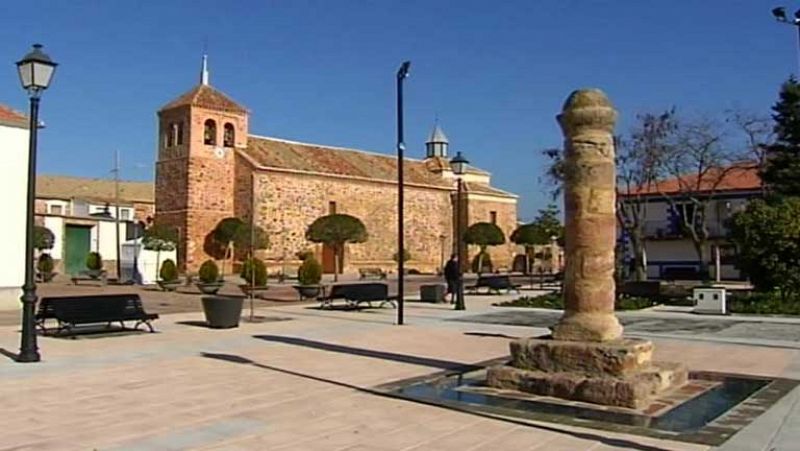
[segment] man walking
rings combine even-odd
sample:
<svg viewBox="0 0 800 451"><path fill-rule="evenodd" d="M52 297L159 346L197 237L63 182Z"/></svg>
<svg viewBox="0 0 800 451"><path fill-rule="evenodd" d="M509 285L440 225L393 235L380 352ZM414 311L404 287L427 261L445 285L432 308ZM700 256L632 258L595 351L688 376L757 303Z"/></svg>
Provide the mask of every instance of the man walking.
<svg viewBox="0 0 800 451"><path fill-rule="evenodd" d="M447 286L447 292L450 296L450 302L454 304L459 281L459 271L457 257L454 253L447 262L444 268L444 275Z"/></svg>

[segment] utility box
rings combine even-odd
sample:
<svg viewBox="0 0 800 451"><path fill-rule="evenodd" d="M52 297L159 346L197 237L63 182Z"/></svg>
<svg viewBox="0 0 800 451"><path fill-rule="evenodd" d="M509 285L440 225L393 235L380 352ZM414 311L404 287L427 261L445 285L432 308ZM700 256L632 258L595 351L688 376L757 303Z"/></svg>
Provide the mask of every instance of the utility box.
<svg viewBox="0 0 800 451"><path fill-rule="evenodd" d="M693 298L695 306L693 312L701 314L721 314L723 315L727 313L726 304L726 289L723 287L699 287L693 289Z"/></svg>
<svg viewBox="0 0 800 451"><path fill-rule="evenodd" d="M428 285L420 285L420 300L423 302L441 303L445 302L445 298L446 286L443 284L432 284Z"/></svg>

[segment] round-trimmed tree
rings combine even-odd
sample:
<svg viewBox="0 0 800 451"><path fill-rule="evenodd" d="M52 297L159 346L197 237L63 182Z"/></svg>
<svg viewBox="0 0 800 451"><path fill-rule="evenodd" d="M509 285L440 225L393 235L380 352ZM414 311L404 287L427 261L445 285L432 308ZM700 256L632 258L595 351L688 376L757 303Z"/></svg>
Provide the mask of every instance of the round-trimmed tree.
<svg viewBox="0 0 800 451"><path fill-rule="evenodd" d="M480 222L472 224L468 227L464 236L464 242L468 244L479 246L480 251L477 266L479 274L483 266L483 257L486 253L488 247L491 246L501 245L505 243L505 236L501 229L496 224L488 222Z"/></svg>
<svg viewBox="0 0 800 451"><path fill-rule="evenodd" d="M55 239L53 232L46 227L42 226L34 226L34 241L33 248L39 251L51 249L53 248Z"/></svg>
<svg viewBox="0 0 800 451"><path fill-rule="evenodd" d="M564 228L558 218L558 210L556 206L551 204L545 210L539 210L539 215L535 220L528 224L521 225L511 234L510 239L512 242L525 248L526 266L526 271L530 271L530 257L533 256L533 247L537 245L543 245L550 244L554 237L559 241L563 241Z"/></svg>
<svg viewBox="0 0 800 451"><path fill-rule="evenodd" d="M329 246L334 250L334 281L338 281L339 266L343 260L344 246L348 243L364 243L368 238L368 233L366 227L361 220L353 216L345 214L330 214L319 218L309 225L306 231L306 239L312 242L319 243Z"/></svg>
<svg viewBox="0 0 800 451"><path fill-rule="evenodd" d="M222 260L221 277L225 275L225 261L230 260L237 254L246 259L251 258L256 250L269 248L269 241L267 233L259 226L253 226L237 217L229 217L221 220L206 238L204 249L206 253L215 258Z"/></svg>

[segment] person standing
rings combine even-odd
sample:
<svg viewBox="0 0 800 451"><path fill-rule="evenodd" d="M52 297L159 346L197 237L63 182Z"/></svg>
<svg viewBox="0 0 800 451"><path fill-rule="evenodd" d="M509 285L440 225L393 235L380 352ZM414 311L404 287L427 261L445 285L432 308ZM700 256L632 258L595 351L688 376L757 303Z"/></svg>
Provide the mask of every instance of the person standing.
<svg viewBox="0 0 800 451"><path fill-rule="evenodd" d="M454 253L446 263L443 271L447 286L447 292L450 296L450 303L454 303L457 289L458 286L459 272L457 257Z"/></svg>

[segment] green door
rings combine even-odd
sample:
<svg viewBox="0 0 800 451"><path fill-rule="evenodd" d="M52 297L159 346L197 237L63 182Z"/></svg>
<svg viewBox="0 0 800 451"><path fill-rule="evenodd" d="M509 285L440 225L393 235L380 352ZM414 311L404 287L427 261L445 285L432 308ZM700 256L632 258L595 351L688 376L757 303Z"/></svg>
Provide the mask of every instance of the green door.
<svg viewBox="0 0 800 451"><path fill-rule="evenodd" d="M85 265L86 257L90 251L90 235L91 227L81 226L67 225L65 232L65 272L70 275L75 275L86 269Z"/></svg>

